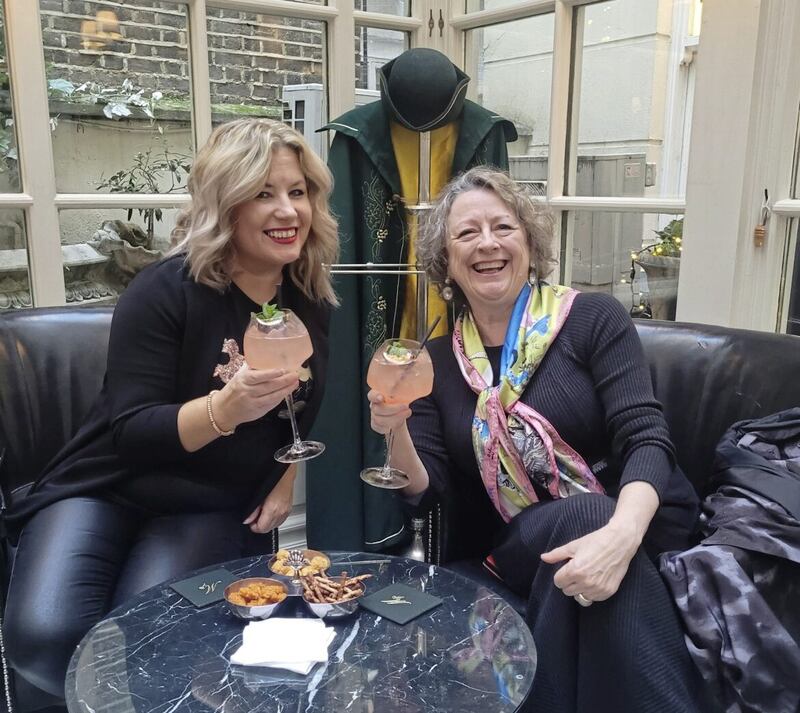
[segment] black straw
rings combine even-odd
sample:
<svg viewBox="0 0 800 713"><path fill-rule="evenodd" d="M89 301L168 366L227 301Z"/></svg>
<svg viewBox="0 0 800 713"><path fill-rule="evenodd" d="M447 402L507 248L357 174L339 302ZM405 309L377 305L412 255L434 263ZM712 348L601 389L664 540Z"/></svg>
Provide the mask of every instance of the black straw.
<svg viewBox="0 0 800 713"><path fill-rule="evenodd" d="M419 354L426 344L441 319L441 315L438 315L429 328L416 353Z"/></svg>

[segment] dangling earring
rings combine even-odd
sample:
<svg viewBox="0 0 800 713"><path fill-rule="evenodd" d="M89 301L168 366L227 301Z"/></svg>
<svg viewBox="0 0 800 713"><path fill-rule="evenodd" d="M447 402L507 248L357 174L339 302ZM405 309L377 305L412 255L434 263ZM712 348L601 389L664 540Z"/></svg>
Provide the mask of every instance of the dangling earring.
<svg viewBox="0 0 800 713"><path fill-rule="evenodd" d="M531 265L529 271L528 281L531 286L535 285L537 281L536 273L535 268L533 265Z"/></svg>
<svg viewBox="0 0 800 713"><path fill-rule="evenodd" d="M454 293L451 284L451 279L448 275L445 280L444 285L441 289L441 296L445 301L450 302L453 300Z"/></svg>

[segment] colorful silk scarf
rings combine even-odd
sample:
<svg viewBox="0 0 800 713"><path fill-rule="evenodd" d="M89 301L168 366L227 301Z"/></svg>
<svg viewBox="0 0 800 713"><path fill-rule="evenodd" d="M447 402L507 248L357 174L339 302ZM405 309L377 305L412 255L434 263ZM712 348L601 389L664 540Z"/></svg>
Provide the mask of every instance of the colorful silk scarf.
<svg viewBox="0 0 800 713"><path fill-rule="evenodd" d="M463 377L478 397L472 428L472 441L483 482L494 506L507 523L522 509L539 500L532 483L539 485L555 499L581 492L605 492L580 455L564 442L554 427L540 414L519 400L545 354L566 320L577 292L569 287L539 283L534 287L525 286L516 301L503 345L498 386L494 387L492 368L471 314L468 310L459 317L453 335L453 349Z"/></svg>

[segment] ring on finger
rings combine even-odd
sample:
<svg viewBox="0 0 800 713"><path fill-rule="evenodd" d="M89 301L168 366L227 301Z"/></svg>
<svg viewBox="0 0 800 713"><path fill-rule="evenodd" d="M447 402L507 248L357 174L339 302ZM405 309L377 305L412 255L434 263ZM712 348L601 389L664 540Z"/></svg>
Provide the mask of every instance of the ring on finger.
<svg viewBox="0 0 800 713"><path fill-rule="evenodd" d="M574 596L575 601L580 605L584 607L588 607L592 605L593 601L584 596L582 593L579 593Z"/></svg>

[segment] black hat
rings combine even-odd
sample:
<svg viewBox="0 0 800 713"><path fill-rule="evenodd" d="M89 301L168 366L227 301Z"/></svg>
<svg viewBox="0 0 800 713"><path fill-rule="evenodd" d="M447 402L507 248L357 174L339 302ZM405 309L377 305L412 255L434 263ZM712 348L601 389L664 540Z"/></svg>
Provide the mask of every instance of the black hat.
<svg viewBox="0 0 800 713"><path fill-rule="evenodd" d="M426 48L415 48L406 51L379 69L379 81L382 101L391 117L407 128L419 132L433 130L457 119L463 108L469 77L459 69L443 54L435 50Z"/></svg>

